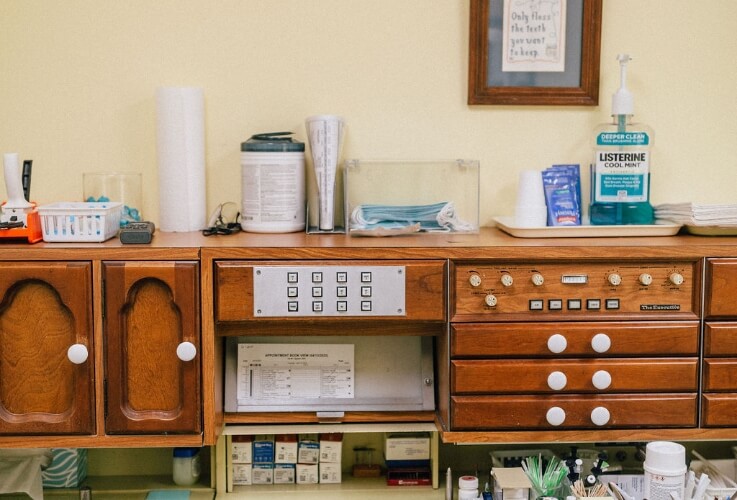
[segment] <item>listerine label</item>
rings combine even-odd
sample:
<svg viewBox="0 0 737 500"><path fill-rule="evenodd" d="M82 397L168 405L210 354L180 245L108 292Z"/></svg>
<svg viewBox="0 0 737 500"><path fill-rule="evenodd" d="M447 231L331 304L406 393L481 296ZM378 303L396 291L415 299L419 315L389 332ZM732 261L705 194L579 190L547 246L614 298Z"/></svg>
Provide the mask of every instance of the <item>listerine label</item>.
<svg viewBox="0 0 737 500"><path fill-rule="evenodd" d="M601 146L607 149L597 149L595 161L595 177L594 196L596 202L648 202L648 190L650 153L646 148L650 143L648 133L637 131L631 132L602 132L597 137L597 146Z"/></svg>

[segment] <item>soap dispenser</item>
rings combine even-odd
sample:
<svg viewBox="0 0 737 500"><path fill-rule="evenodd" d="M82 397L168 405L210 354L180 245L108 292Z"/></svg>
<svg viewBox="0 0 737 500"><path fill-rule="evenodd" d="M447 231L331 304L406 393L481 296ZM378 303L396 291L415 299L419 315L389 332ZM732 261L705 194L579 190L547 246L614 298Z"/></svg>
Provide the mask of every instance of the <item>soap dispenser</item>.
<svg viewBox="0 0 737 500"><path fill-rule="evenodd" d="M594 135L594 160L591 166L591 193L589 211L590 223L596 225L614 225L633 224L646 225L654 223L654 212L650 200L651 162L651 150L653 143L653 133L649 126L632 122L633 110L633 95L626 86L627 66L631 58L626 54L620 54L616 57L620 65L620 87L612 96L612 121L597 128Z"/></svg>

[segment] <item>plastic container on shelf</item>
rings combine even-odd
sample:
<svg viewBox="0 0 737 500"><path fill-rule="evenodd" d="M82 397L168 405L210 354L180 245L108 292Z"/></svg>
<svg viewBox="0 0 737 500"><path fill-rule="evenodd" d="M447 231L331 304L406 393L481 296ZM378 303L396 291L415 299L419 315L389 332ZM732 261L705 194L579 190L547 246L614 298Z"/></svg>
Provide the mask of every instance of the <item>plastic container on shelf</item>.
<svg viewBox="0 0 737 500"><path fill-rule="evenodd" d="M186 447L181 448L174 448L173 453L173 479L175 484L182 486L188 486L196 484L199 479L201 470L200 461L200 448Z"/></svg>

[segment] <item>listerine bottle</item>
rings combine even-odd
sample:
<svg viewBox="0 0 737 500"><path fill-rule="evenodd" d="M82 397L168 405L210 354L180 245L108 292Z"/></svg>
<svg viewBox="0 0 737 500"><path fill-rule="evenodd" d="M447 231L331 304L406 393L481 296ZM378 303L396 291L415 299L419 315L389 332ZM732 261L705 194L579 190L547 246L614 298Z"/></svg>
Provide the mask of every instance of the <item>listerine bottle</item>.
<svg viewBox="0 0 737 500"><path fill-rule="evenodd" d="M651 174L651 148L653 144L653 134L651 129L644 124L632 123L633 109L633 96L626 86L626 70L630 57L626 54L616 56L620 64L620 87L614 94L612 100L612 122L598 127L595 133L594 144L595 157L591 169L591 194L589 212L590 223L597 225L653 224L654 220L653 208L649 199Z"/></svg>

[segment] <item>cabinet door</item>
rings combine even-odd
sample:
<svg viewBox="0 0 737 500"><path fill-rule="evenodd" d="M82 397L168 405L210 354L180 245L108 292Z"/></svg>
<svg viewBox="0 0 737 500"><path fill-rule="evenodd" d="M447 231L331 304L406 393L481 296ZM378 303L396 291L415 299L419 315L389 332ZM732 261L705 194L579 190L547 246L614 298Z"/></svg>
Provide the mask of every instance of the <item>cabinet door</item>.
<svg viewBox="0 0 737 500"><path fill-rule="evenodd" d="M92 293L91 264L87 262L12 262L0 263L0 434L38 435L43 434L94 434L94 371L92 338Z"/></svg>
<svg viewBox="0 0 737 500"><path fill-rule="evenodd" d="M111 434L148 433L199 433L201 429L200 336L198 266L197 262L104 262L103 266L105 285L105 315L104 322L106 393L106 433Z"/></svg>

